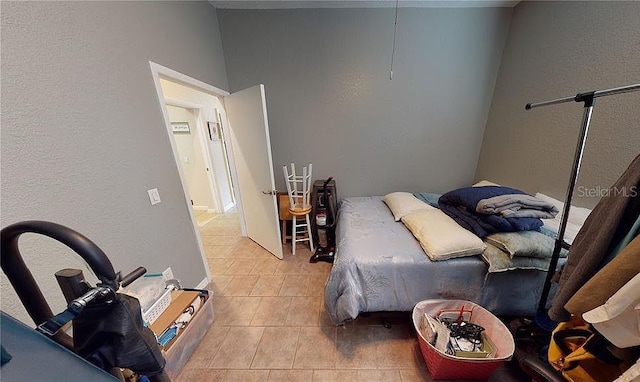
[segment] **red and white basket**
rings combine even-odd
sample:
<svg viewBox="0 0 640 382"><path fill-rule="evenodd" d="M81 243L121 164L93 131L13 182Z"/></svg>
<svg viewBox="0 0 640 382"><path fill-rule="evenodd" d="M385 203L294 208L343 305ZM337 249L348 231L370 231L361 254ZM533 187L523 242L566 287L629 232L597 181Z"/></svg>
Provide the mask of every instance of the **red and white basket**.
<svg viewBox="0 0 640 382"><path fill-rule="evenodd" d="M447 300L435 299L421 301L414 307L412 316L415 329L418 334L419 345L432 379L436 380L445 379L487 379L503 361L511 359L515 350L515 343L513 337L507 327L496 317L481 306L471 302L462 300ZM485 334L495 346L496 354L489 358L464 358L446 354L438 350L424 338L419 328L424 312L433 317L443 310L459 310L464 306L465 310L473 309L472 322L485 328Z"/></svg>

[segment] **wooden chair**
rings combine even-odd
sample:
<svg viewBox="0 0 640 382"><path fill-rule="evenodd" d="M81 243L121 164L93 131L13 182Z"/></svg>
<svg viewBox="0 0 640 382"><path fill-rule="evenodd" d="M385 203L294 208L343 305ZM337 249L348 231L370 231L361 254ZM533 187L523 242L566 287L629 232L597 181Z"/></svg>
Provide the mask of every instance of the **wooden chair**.
<svg viewBox="0 0 640 382"><path fill-rule="evenodd" d="M310 201L312 170L312 163L307 167L303 167L303 175L296 175L294 163L291 163L289 171L286 165L282 165L285 178L289 200L289 212L292 216L292 232L291 236L292 242L292 254L295 255L296 247L296 242L301 242L308 241L311 252L314 252L313 241L311 231L310 215L312 208ZM299 218L303 223L298 223ZM302 238L298 238L300 233Z"/></svg>

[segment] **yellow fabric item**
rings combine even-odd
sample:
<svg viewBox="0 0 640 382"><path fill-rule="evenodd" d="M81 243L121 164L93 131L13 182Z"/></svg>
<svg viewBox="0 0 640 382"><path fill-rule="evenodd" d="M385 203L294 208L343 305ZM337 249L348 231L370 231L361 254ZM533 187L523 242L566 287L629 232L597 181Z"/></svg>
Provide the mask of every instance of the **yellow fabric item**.
<svg viewBox="0 0 640 382"><path fill-rule="evenodd" d="M607 342L600 336L593 331L587 323L577 316L572 316L569 321L560 323L553 332L548 352L548 359L553 368L561 372L564 378L571 382L609 382L615 380L625 370L627 365L623 365L621 361L617 360L606 350ZM598 356L593 353L598 351Z"/></svg>

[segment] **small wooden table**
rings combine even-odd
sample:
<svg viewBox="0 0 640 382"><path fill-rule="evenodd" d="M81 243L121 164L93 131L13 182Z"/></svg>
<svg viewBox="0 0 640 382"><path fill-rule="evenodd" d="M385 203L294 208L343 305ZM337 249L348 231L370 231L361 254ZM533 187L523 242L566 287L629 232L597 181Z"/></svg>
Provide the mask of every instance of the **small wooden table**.
<svg viewBox="0 0 640 382"><path fill-rule="evenodd" d="M280 192L278 195L279 219L281 223L282 244L286 244L287 239L291 239L291 234L287 235L287 221L292 221L292 216L289 211L290 204L288 194Z"/></svg>

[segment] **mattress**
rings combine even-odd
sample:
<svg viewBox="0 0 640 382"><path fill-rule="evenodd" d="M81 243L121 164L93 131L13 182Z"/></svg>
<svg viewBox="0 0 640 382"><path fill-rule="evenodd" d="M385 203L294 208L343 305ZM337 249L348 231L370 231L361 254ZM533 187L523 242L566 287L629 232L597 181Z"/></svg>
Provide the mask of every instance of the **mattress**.
<svg viewBox="0 0 640 382"><path fill-rule="evenodd" d="M325 305L334 324L340 324L354 319L362 312L395 311L411 311L418 301L436 298L469 300L479 304L497 315L534 315L544 283L546 272L534 270L518 270L496 273L487 273L488 267L479 256L466 257L434 262L429 260L417 241L402 222L395 222L392 214L380 196L346 198L340 203L336 231L337 245L334 263L325 287Z"/></svg>

